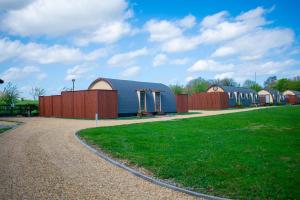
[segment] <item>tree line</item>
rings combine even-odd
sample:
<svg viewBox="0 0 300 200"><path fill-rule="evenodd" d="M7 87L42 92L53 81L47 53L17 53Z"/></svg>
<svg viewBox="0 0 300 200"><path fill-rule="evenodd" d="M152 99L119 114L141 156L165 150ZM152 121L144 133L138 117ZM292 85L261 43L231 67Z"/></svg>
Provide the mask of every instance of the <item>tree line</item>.
<svg viewBox="0 0 300 200"><path fill-rule="evenodd" d="M175 94L180 94L185 93L190 95L194 93L201 92L205 92L209 86L214 85L227 86L242 87L252 89L258 92L260 90L264 88L271 89L275 89L281 92L285 91L286 90L295 90L300 91L300 76L297 76L293 78L287 79L289 78L283 78L279 79L278 80L276 76L270 76L265 80L263 85L261 85L256 82L252 80L245 80L243 84L242 85L238 83L233 79L231 78L217 79L207 80L203 78L199 77L190 81L185 85L178 84L173 84L169 86Z"/></svg>

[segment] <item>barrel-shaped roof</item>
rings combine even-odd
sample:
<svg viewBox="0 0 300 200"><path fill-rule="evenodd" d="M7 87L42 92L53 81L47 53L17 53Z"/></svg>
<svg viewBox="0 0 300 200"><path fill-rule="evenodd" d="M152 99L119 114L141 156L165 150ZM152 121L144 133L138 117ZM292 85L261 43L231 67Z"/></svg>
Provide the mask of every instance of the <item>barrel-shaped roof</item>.
<svg viewBox="0 0 300 200"><path fill-rule="evenodd" d="M209 89L213 87L219 87L223 89L225 93L226 92L232 92L247 93L257 93L256 91L248 88L239 87L229 86L213 85L212 85L207 89Z"/></svg>
<svg viewBox="0 0 300 200"><path fill-rule="evenodd" d="M139 104L137 95L137 91L140 90L146 91L146 99L148 106L149 112L154 108L153 97L152 92L161 92L161 101L162 111L167 112L176 112L176 106L175 97L173 93L169 87L163 84L159 83L145 82L126 80L115 79L105 78L97 78L89 87L90 90L94 84L95 84L99 81L105 81L110 84L113 89L118 91L118 103L119 113L137 113Z"/></svg>

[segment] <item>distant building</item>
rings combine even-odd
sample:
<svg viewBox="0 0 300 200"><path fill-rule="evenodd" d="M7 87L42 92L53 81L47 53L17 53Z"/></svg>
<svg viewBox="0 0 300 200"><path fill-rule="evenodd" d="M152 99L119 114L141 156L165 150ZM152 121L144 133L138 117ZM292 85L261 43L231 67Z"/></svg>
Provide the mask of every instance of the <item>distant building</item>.
<svg viewBox="0 0 300 200"><path fill-rule="evenodd" d="M292 104L299 104L300 102L300 91L291 90L287 90L283 92L283 96L285 97L287 103Z"/></svg>
<svg viewBox="0 0 300 200"><path fill-rule="evenodd" d="M228 103L230 108L231 107L234 107L240 105L245 106L249 106L253 104L258 104L259 102L258 96L256 91L251 89L239 87L228 86L212 85L207 90L208 93L215 92L223 92L228 94L229 99Z"/></svg>
<svg viewBox="0 0 300 200"><path fill-rule="evenodd" d="M284 104L285 102L285 98L282 93L277 90L271 89L263 89L259 91L258 94L262 102L265 102L267 104L273 104L275 105L280 103Z"/></svg>

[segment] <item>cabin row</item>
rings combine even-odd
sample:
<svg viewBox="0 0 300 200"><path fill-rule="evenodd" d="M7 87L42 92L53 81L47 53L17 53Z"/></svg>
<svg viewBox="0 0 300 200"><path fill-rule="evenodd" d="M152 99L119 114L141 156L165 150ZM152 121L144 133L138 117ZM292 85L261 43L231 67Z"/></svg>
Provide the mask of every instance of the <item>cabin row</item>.
<svg viewBox="0 0 300 200"><path fill-rule="evenodd" d="M253 90L244 88L214 85L208 88L205 93L196 93L191 96L185 95L174 95L171 89L165 84L103 78L98 78L90 84L87 90L63 92L59 95L49 96L43 96L39 97L39 104L40 116L51 117L74 118L93 118L97 116L100 118L111 118L141 115L156 115L168 113L183 112L188 112L188 110L203 109L221 109L241 106L245 107L255 105L275 105L288 103L293 104L300 103L300 93L296 91L287 91L283 93L273 90L269 90L265 89L258 92Z"/></svg>

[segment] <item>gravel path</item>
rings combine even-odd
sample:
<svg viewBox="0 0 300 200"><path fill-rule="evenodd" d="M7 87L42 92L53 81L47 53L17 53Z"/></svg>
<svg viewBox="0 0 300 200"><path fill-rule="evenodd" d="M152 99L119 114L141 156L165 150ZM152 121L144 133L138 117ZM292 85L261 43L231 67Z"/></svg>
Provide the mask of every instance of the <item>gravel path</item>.
<svg viewBox="0 0 300 200"><path fill-rule="evenodd" d="M14 118L25 123L14 129L6 133L0 134L0 199L99 199L103 200L108 199L194 199L194 197L155 185L133 175L128 172L114 166L106 161L101 159L80 144L75 138L74 133L81 129L95 126L95 122L91 120L79 120L48 118ZM137 120L101 120L99 126L111 126L121 124L137 123L203 116L251 110L251 109L216 111L201 111L201 114L156 118ZM0 121L0 125L4 123Z"/></svg>

